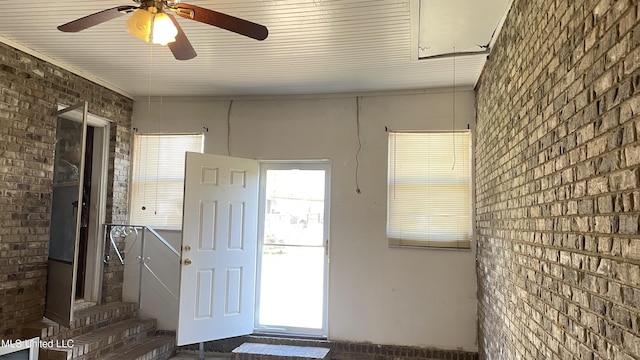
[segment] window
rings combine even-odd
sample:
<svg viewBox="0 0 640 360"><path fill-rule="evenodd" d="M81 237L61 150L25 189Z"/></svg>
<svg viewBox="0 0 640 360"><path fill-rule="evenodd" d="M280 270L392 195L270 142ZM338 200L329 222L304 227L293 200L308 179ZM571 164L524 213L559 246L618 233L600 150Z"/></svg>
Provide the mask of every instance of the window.
<svg viewBox="0 0 640 360"><path fill-rule="evenodd" d="M132 182L131 223L137 225L145 225L172 228L182 228L185 152L202 152L203 144L203 134L136 134L134 138L134 149Z"/></svg>
<svg viewBox="0 0 640 360"><path fill-rule="evenodd" d="M387 235L390 246L432 247L445 248L469 248L472 228L471 169L471 135L469 131L459 132L389 132L388 162L387 227Z"/></svg>

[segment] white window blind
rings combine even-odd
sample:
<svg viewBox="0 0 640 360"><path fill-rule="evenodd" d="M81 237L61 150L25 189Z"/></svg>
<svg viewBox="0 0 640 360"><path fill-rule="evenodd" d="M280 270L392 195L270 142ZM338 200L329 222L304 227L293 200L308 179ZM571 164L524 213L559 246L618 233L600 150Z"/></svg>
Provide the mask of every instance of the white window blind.
<svg viewBox="0 0 640 360"><path fill-rule="evenodd" d="M388 188L387 235L390 246L434 247L447 248L469 248L472 230L471 168L471 135L469 131L462 132L393 132L389 133L388 162Z"/></svg>
<svg viewBox="0 0 640 360"><path fill-rule="evenodd" d="M181 228L182 222L185 156L185 152L203 152L203 134L136 134L134 138L134 150L132 182L132 197L130 215L132 224L172 228Z"/></svg>

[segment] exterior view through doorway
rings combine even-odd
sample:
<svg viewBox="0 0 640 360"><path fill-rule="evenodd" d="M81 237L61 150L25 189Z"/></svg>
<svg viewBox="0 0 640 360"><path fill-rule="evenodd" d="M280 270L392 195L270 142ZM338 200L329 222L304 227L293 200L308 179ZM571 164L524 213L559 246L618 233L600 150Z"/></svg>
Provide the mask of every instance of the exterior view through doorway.
<svg viewBox="0 0 640 360"><path fill-rule="evenodd" d="M260 200L258 266L255 328L257 332L327 337L327 294L330 162L262 162L261 166L260 185Z"/></svg>

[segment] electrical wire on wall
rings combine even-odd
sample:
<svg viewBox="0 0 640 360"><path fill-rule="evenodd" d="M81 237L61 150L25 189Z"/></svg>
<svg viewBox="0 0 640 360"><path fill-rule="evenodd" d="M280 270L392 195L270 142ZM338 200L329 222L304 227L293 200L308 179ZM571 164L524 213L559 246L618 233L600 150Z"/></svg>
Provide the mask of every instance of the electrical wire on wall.
<svg viewBox="0 0 640 360"><path fill-rule="evenodd" d="M360 135L360 97L356 97L356 129L358 144L358 148L356 154L355 160L356 164L355 171L355 186L356 186L355 190L357 194L361 194L361 190L359 186L359 181L358 177L359 173L359 157L362 147Z"/></svg>
<svg viewBox="0 0 640 360"><path fill-rule="evenodd" d="M455 169L456 163L456 142L455 144L456 136L456 49L457 48L453 47L453 78L452 111L452 129L453 151L453 159L452 170Z"/></svg>
<svg viewBox="0 0 640 360"><path fill-rule="evenodd" d="M230 118L232 109L233 101L234 100L230 100L228 108L227 119L227 150L228 156L231 156L230 149L230 143L231 127Z"/></svg>
<svg viewBox="0 0 640 360"><path fill-rule="evenodd" d="M158 205L158 198L159 178L159 174L160 160L156 164L156 179L154 199L154 215L157 215ZM164 56L166 52L166 47L163 46L162 49L163 52L160 57L160 73L164 73ZM162 117L164 113L163 108L163 86L160 86L160 96L159 100L160 104L160 111L159 113ZM157 146L156 151L157 151L156 155L156 159L160 159L160 146ZM159 132L159 125L160 121L156 121L156 132Z"/></svg>
<svg viewBox="0 0 640 360"><path fill-rule="evenodd" d="M153 63L153 46L149 45L149 62L148 95L148 106L146 122L145 127L145 131L148 132L150 127L151 107L151 99L152 77L153 73L152 69L154 68ZM146 189L144 189L142 196L142 205L141 210L146 212ZM137 164L138 170L139 175L141 170L142 165L140 160L138 159ZM148 158L149 146L146 146L145 151L145 158ZM146 183L147 181L147 173L145 170L143 182Z"/></svg>

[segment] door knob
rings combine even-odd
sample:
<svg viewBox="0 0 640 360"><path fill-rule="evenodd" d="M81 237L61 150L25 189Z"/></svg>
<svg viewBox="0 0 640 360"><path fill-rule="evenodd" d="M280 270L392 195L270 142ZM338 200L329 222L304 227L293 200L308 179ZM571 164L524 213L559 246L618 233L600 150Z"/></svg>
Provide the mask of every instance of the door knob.
<svg viewBox="0 0 640 360"><path fill-rule="evenodd" d="M189 265L193 262L189 259L185 259L183 263L185 264L183 265Z"/></svg>

